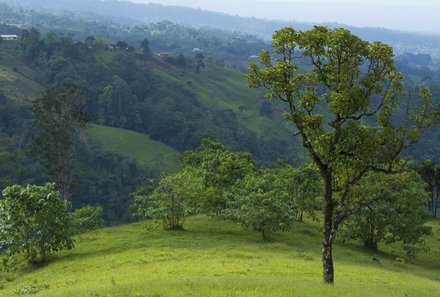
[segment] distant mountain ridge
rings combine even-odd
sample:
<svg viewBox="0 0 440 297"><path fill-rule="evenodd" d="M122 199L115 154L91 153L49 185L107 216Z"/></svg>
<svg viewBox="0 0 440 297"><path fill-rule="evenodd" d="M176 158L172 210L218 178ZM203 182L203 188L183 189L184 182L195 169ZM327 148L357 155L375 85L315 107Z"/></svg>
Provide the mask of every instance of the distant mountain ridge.
<svg viewBox="0 0 440 297"><path fill-rule="evenodd" d="M232 31L239 31L269 39L275 30L287 26L292 26L300 30L310 29L315 24L292 21L278 21L236 16L204 10L178 6L168 6L157 4L142 4L125 1L109 0L105 1L95 0L77 0L73 1L65 0L4 0L2 1L17 6L36 9L45 9L61 11L91 12L123 22L129 25L142 24L167 20L175 23L193 27L207 27ZM413 48L418 48L420 52L434 51L434 49L440 47L440 36L404 32L381 28L359 28L336 23L324 23L330 27L344 27L349 29L355 34L370 41L375 40L391 43L399 52L413 51Z"/></svg>

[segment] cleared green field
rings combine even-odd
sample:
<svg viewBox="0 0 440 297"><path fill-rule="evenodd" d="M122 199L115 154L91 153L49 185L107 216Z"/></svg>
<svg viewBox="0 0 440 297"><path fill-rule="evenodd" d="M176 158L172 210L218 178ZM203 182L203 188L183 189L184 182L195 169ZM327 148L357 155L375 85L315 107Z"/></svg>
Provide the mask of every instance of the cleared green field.
<svg viewBox="0 0 440 297"><path fill-rule="evenodd" d="M440 288L440 222L432 223L435 234L426 240L431 252L419 255L415 260L403 260L397 247L385 247L384 252L373 254L364 250L356 243L335 246L336 282L332 287L321 282L320 239L320 223L307 221L296 225L292 232L276 234L271 242L263 242L258 233L243 230L234 224L197 215L186 222L186 231L165 231L151 223L140 223L98 230L84 234L76 238L77 244L73 250L60 252L44 267L37 268L24 266L20 270L2 275L0 296L14 296L31 292L36 296L83 296L98 297L129 296L133 297L156 296L347 296L439 296ZM373 257L381 262L373 261Z"/></svg>
<svg viewBox="0 0 440 297"><path fill-rule="evenodd" d="M42 94L44 89L36 80L36 76L33 70L17 59L17 53L13 50L15 43L8 44L3 42L0 46L0 91L8 97L14 100L21 101L28 101Z"/></svg>
<svg viewBox="0 0 440 297"><path fill-rule="evenodd" d="M179 171L179 164L178 160L180 155L177 151L161 142L152 140L148 135L143 134L129 130L98 125L92 125L92 127L87 130L90 136L103 144L104 149L134 159L139 162L139 164L155 172L173 173Z"/></svg>

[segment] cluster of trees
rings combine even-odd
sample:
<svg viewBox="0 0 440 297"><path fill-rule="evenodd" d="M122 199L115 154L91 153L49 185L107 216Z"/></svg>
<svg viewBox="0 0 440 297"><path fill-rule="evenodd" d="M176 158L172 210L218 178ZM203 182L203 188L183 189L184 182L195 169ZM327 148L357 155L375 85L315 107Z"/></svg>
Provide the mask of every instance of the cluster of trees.
<svg viewBox="0 0 440 297"><path fill-rule="evenodd" d="M183 229L185 218L198 213L233 221L251 230L260 232L263 238L268 239L273 232L291 230L295 221L302 221L304 214L313 219L318 219L318 211L322 209L324 189L320 180L319 170L313 164L304 164L297 167L284 161L278 161L268 168L260 165L247 152L235 152L218 141L204 139L199 149L185 153L181 171L172 175L164 176L156 185L152 182L133 194L133 203L130 208L136 217L157 220L167 229ZM429 199L425 183L417 172L408 167L405 171L392 174L369 172L352 189L349 195L351 215L341 225L341 237L343 241L352 239L361 240L368 249L376 250L379 243L393 243L400 242L408 255L413 255L422 248L423 236L431 232L424 224L429 218L426 206Z"/></svg>
<svg viewBox="0 0 440 297"><path fill-rule="evenodd" d="M200 147L193 151L189 151L184 154L182 168L180 172L162 178L156 186L150 185L133 194L134 200L131 208L136 217L156 219L163 222L164 226L169 229L182 229L185 217L198 213L205 213L212 216L232 220L250 229L260 232L264 239L268 239L271 233L279 230L286 231L291 229L294 220L302 220L304 213L313 217L319 206L319 199L321 188L317 171L310 166L304 165L298 168L289 163L282 161L273 164L271 168L263 167L253 160L249 152L234 152L228 147L217 141L204 139Z"/></svg>

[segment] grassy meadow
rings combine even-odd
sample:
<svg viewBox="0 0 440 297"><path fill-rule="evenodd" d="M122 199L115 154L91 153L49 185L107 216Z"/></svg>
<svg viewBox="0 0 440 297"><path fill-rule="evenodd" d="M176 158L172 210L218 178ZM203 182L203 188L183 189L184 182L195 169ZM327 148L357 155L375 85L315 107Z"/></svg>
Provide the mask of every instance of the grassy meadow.
<svg viewBox="0 0 440 297"><path fill-rule="evenodd" d="M87 131L91 137L99 141L105 149L117 154L131 158L137 161L141 166L149 169L155 172L173 173L179 170L179 152L161 142L153 140L147 135L132 131L119 128L115 128L93 124Z"/></svg>
<svg viewBox="0 0 440 297"><path fill-rule="evenodd" d="M291 232L274 234L271 241L263 242L259 233L245 230L232 223L201 216L188 218L184 231L166 231L150 221L92 231L76 237L76 248L58 253L43 267L32 267L22 263L16 271L2 274L0 296L17 296L26 295L50 297L61 296L113 297L208 296L351 296L402 296L440 296L440 221L431 222L434 233L426 240L430 251L419 255L414 259L407 259L397 246L380 246L382 252L374 253L364 250L358 242L334 245L336 281L332 287L321 282L320 237L320 223L307 220L296 224Z"/></svg>

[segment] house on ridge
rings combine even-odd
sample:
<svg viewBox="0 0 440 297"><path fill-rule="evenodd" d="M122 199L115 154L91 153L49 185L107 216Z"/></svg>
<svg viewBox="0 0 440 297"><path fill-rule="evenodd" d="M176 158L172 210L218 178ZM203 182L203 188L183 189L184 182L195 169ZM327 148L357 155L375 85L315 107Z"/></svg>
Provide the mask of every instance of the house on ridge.
<svg viewBox="0 0 440 297"><path fill-rule="evenodd" d="M18 35L6 35L0 34L0 39L6 41L11 41L18 40Z"/></svg>

